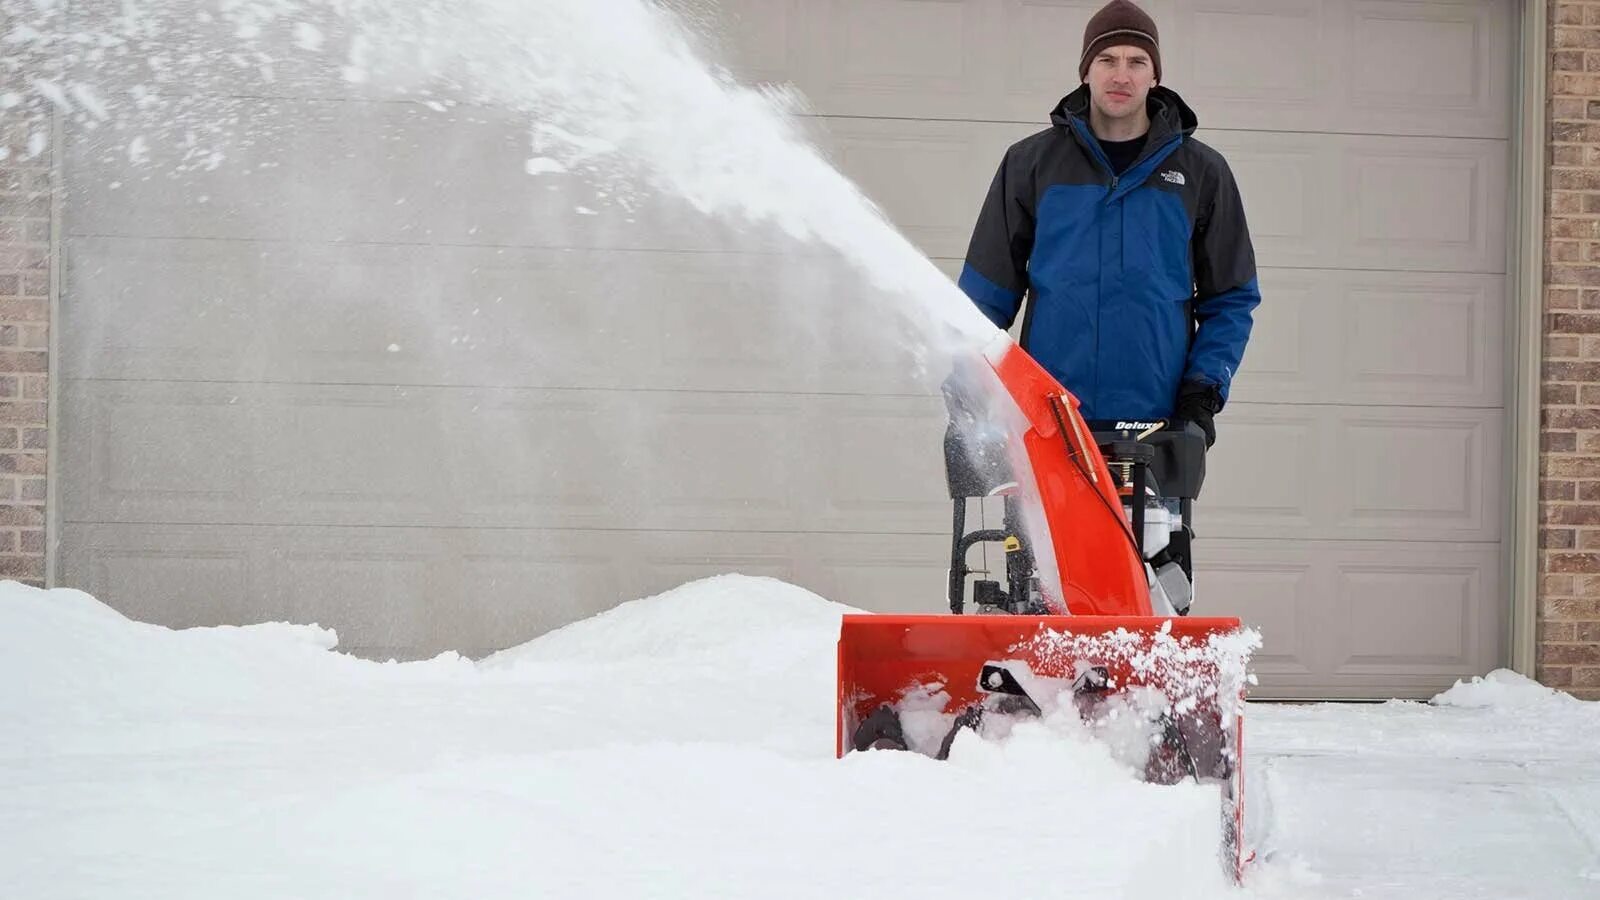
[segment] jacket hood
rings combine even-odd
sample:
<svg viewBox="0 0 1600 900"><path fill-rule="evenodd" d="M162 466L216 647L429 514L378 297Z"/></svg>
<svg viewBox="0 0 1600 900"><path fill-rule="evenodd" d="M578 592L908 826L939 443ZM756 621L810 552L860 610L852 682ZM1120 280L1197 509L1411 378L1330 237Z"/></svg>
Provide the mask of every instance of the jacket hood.
<svg viewBox="0 0 1600 900"><path fill-rule="evenodd" d="M1151 122L1150 137L1154 144L1176 134L1191 135L1198 126L1197 115L1175 91L1163 86L1156 86L1150 90L1147 99L1147 111ZM1061 99L1051 112L1051 122L1059 126L1068 126L1072 117L1088 122L1090 96L1088 84L1082 85Z"/></svg>

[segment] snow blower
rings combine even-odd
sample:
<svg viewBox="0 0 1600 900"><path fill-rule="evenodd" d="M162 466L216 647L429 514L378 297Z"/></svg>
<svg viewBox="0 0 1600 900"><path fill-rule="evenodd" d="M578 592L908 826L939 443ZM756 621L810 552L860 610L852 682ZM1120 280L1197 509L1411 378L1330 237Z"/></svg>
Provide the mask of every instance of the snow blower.
<svg viewBox="0 0 1600 900"><path fill-rule="evenodd" d="M947 479L954 504L947 615L846 615L838 643L837 754L880 749L910 750L945 759L963 731L1003 734L1012 724L1070 707L1093 730L1119 735L1124 757L1151 783L1215 783L1222 797L1222 863L1237 878L1244 864L1242 721L1247 659L1256 639L1234 618L1188 617L1192 599L1191 504L1203 482L1205 442L1198 428L1173 420L1090 422L1080 417L1078 400L1003 333L975 361L959 366L943 387L950 420L945 442ZM997 497L1003 508L999 527L968 531L968 500ZM969 550L994 547L1004 579L968 565Z"/></svg>

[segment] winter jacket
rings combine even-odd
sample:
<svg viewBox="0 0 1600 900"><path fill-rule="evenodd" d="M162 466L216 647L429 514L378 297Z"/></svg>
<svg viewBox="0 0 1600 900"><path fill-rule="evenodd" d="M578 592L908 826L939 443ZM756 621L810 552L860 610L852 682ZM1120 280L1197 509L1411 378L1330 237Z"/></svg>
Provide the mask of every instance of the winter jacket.
<svg viewBox="0 0 1600 900"><path fill-rule="evenodd" d="M1149 92L1150 131L1143 152L1121 176L1115 175L1088 123L1089 90L1085 85L1062 99L1050 117L1054 126L1013 144L1006 152L977 220L958 285L998 327L1011 328L1025 293L1029 298L1020 344L1080 400L1086 419L1153 418L1170 416L1183 381L1213 386L1219 409L1241 360L1260 298L1253 251L1237 186L1221 154L1191 137L1198 119L1175 92L1159 86Z"/></svg>

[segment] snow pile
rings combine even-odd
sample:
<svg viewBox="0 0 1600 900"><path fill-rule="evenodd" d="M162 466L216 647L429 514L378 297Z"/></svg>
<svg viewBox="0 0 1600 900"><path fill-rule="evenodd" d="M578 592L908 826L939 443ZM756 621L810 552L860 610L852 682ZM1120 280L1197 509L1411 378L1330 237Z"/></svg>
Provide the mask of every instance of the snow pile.
<svg viewBox="0 0 1600 900"><path fill-rule="evenodd" d="M1024 723L1002 742L964 734L946 764L911 753L864 753L833 759L835 646L842 607L778 581L726 575L637 601L475 664L451 653L417 663L374 663L339 654L327 629L281 624L175 631L127 620L80 592L0 586L0 717L0 853L11 893L32 898L454 896L460 897L1033 896L1069 885L1081 897L1229 896L1217 859L1218 795L1206 786L1147 786L1069 722Z"/></svg>
<svg viewBox="0 0 1600 900"><path fill-rule="evenodd" d="M1513 671L1499 668L1482 677L1474 677L1469 681L1461 681L1433 698L1430 702L1437 706L1477 709L1512 710L1550 704L1581 704L1578 700L1570 695L1547 687Z"/></svg>

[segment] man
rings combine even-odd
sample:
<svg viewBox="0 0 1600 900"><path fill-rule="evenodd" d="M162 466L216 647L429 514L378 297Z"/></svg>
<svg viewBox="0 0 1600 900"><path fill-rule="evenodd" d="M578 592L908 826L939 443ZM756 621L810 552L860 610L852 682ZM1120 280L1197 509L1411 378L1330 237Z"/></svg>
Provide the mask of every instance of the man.
<svg viewBox="0 0 1600 900"><path fill-rule="evenodd" d="M1224 406L1251 329L1252 311L1259 303L1254 256L1236 183L1221 154L1191 137L1198 119L1176 92L1160 86L1161 62L1156 23L1132 2L1113 0L1090 18L1078 67L1082 84L1059 102L1051 116L1053 126L1013 145L1006 153L978 217L959 285L998 327L1010 329L1026 293L1029 303L1021 334L1021 345L1080 400L1085 419L1183 418L1200 425L1209 448L1216 438L1213 418Z"/></svg>

